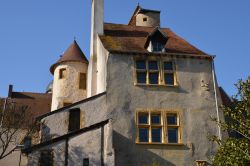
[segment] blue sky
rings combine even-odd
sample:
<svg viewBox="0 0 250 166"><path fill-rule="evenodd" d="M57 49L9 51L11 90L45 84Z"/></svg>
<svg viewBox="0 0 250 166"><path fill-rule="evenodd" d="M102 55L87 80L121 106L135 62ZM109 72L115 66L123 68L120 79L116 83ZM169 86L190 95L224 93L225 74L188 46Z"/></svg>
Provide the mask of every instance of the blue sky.
<svg viewBox="0 0 250 166"><path fill-rule="evenodd" d="M75 36L77 41L87 57L89 57L91 0L44 0L40 1L30 0L1 0L0 5L0 96L7 96L8 84L14 84L14 91L44 92L48 83L52 80L52 76L49 71L49 68L59 57L72 42ZM208 53L216 56L215 64L218 81L221 86L232 96L235 92L234 83L240 78L246 79L250 72L250 11L250 0L157 0L105 0L105 22L109 22L127 24L138 2L142 7L152 9L161 10L161 23L162 27L169 27L176 33L200 49Z"/></svg>

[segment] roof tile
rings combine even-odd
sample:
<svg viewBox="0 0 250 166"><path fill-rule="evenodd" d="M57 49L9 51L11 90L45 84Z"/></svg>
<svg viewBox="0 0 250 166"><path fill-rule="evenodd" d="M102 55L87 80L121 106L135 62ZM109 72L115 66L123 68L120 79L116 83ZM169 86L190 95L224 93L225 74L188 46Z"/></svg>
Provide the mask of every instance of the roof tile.
<svg viewBox="0 0 250 166"><path fill-rule="evenodd" d="M101 35L100 38L104 46L108 51L121 52L133 52L148 53L147 49L144 48L148 35L150 35L155 29L155 27L150 27L134 26L118 24L105 23L104 26L104 35ZM177 35L172 31L168 28L159 28L163 33L167 34L168 40L165 46L166 52L169 53L180 53L209 56L207 54L200 50L195 47Z"/></svg>

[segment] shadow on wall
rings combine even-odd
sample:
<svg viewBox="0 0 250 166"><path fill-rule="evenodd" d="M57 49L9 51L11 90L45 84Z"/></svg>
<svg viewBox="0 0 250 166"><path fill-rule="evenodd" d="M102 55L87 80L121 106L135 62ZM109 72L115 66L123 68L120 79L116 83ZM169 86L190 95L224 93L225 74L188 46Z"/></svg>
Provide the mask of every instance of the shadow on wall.
<svg viewBox="0 0 250 166"><path fill-rule="evenodd" d="M85 159L89 159L89 164L92 166L99 166L101 165L100 156L98 156L100 158L95 158L94 160L94 157L96 157L96 154L95 153L91 153L91 152L87 154L83 151L82 147L81 147L74 146L70 148L69 153L68 162L69 160L68 165L81 166L83 165L83 160ZM98 153L101 154L101 152Z"/></svg>
<svg viewBox="0 0 250 166"><path fill-rule="evenodd" d="M162 149L162 146L166 146L164 145L137 145L129 139L114 131L113 138L114 142L115 156L115 161L116 165L123 166L172 166L176 166L175 164L165 159L149 150L150 149L154 150L157 149ZM189 150L189 148L185 146L168 146L168 150Z"/></svg>
<svg viewBox="0 0 250 166"><path fill-rule="evenodd" d="M35 152L34 152L28 156L28 162L27 166L39 166L41 161L42 162L46 163L48 162L48 158L41 158L41 152L45 151L50 152L51 152L52 156L52 158L54 165L59 166L65 166L65 145L63 142L62 146L55 146L52 148L51 146L40 149Z"/></svg>

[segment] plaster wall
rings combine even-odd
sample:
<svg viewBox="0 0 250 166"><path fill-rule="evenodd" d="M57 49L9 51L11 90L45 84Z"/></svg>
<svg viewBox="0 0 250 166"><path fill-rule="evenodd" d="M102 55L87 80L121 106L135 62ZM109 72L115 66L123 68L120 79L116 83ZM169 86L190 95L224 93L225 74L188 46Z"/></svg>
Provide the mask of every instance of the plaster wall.
<svg viewBox="0 0 250 166"><path fill-rule="evenodd" d="M88 158L89 160L89 164L92 166L100 166L101 164L102 143L101 129L101 128L94 130L80 135L73 138L69 140L69 158L68 162L70 166L82 166L83 164L83 160L84 158Z"/></svg>
<svg viewBox="0 0 250 166"><path fill-rule="evenodd" d="M46 146L36 150L29 154L28 155L28 162L27 166L37 166L41 165L39 163L41 151L48 150L52 150L53 158L53 165L58 166L65 166L65 148L66 146L65 141L63 141L50 145Z"/></svg>
<svg viewBox="0 0 250 166"><path fill-rule="evenodd" d="M20 162L20 166L26 166L27 162L27 159L25 155L21 154L21 150L22 149L18 148L11 153L2 159L0 161L0 166L6 166L19 165L19 161ZM5 150L4 155L5 155L11 151L17 146L15 145L21 145L21 143L27 133L27 130L17 130L15 134L12 136L11 141L8 142L7 139L10 139L6 137L8 136L4 134L1 134L1 139L6 143L8 143L7 149ZM0 151L2 154L3 150L2 147L3 145L1 140L0 143ZM9 130L13 130L11 129L6 129L10 132L8 135L9 137L10 133L13 133L13 131L9 131ZM5 128L0 128L1 132L5 131Z"/></svg>
<svg viewBox="0 0 250 166"><path fill-rule="evenodd" d="M105 91L106 91L106 83L107 67L107 62L108 54L109 54L105 48L104 47L98 36L97 43L97 94L101 93Z"/></svg>
<svg viewBox="0 0 250 166"><path fill-rule="evenodd" d="M42 133L45 134L44 137L51 138L55 138L59 136L61 136L68 133L69 119L69 113L70 109L79 108L80 108L81 120L80 119L81 127L82 128L83 128L102 121L107 119L106 106L106 94L92 100L90 100L87 102L80 103L79 105L73 106L59 112L46 117L41 120L44 122L45 126L43 129Z"/></svg>
<svg viewBox="0 0 250 166"><path fill-rule="evenodd" d="M114 154L112 140L112 123L105 124L106 125L72 137L65 138L59 142L37 149L33 151L28 156L28 166L38 166L40 157L41 151L46 150L53 150L53 159L54 165L61 166L65 166L65 160L68 160L68 166L83 166L83 159L88 158L91 166L100 166L102 160L105 166L114 166ZM65 149L68 147L68 150Z"/></svg>
<svg viewBox="0 0 250 166"><path fill-rule="evenodd" d="M104 166L114 166L114 154L112 138L112 125L113 124L109 123L104 126L100 128L92 130L69 139L68 146L69 144L69 165L80 166L84 165L83 164L83 160L84 158L88 158L91 166L99 166L101 165L101 161L103 161Z"/></svg>
<svg viewBox="0 0 250 166"><path fill-rule="evenodd" d="M82 89L79 89L79 85L80 73L87 73L88 64L77 62L65 62L56 67L54 74L53 94L52 99L52 105L51 110L53 111L62 107L64 102L69 103L74 103L83 99L86 98L87 94L86 90ZM59 79L59 70L65 68L66 70L66 74L65 78Z"/></svg>
<svg viewBox="0 0 250 166"><path fill-rule="evenodd" d="M139 86L134 84L134 58L130 55L115 55L111 54L108 59L107 80L107 104L108 116L113 118L114 140L115 157L116 165L123 166L129 165L131 166L159 164L162 165L194 165L196 160L207 160L209 155L213 154L217 148L216 145L210 142L207 137L209 135L218 135L218 128L216 124L210 120L210 116L216 117L216 111L214 93L210 60L203 59L179 58L173 58L176 65L176 71L178 86L174 87L166 86ZM157 145L147 144L149 145L136 144L136 130L135 117L137 109L155 109L165 111L175 111L179 113L181 126L180 131L182 144L178 145ZM167 59L170 57L162 57Z"/></svg>
<svg viewBox="0 0 250 166"><path fill-rule="evenodd" d="M102 35L104 30L104 22L104 0L92 0L92 5L91 24L91 34L90 53L90 62L88 68L88 76L89 74L88 80L87 96L90 97L95 95L96 94L97 94L96 90L97 80L96 72L97 72L97 49L98 49L97 45L98 35Z"/></svg>
<svg viewBox="0 0 250 166"><path fill-rule="evenodd" d="M160 28L160 13L148 12L146 13L139 13L136 17L136 26L140 26L155 27L159 26ZM144 19L145 18L148 20L144 21Z"/></svg>

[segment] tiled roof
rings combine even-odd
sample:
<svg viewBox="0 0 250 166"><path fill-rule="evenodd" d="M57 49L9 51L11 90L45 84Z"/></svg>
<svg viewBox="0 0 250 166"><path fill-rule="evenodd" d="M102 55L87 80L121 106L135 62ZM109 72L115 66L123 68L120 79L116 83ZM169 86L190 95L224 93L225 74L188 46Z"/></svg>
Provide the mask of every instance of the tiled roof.
<svg viewBox="0 0 250 166"><path fill-rule="evenodd" d="M149 53L146 48L144 48L148 35L150 35L155 29L155 27L150 27L134 26L118 24L105 23L104 26L104 35L101 35L100 38L105 48L110 52L125 52L129 53L130 52ZM165 34L166 34L168 39L165 46L166 52L167 53L180 53L204 56L208 57L209 55L198 49L177 35L171 30L168 28L158 28Z"/></svg>
<svg viewBox="0 0 250 166"><path fill-rule="evenodd" d="M56 67L57 66L61 63L64 62L80 62L87 63L88 65L88 60L84 54L75 40L74 41L62 56L56 63L51 66L50 70L52 74L53 74Z"/></svg>
<svg viewBox="0 0 250 166"><path fill-rule="evenodd" d="M22 110L20 108L24 106L25 107L27 107L28 115L29 116L25 116L25 117L27 124L24 124L24 126L19 126L22 127L27 127L26 125L35 121L36 117L40 116L44 114L49 113L51 108L52 94L46 93L41 93L21 92L12 92L10 97L7 98L6 110L7 109L8 110L12 104L16 104L15 105L16 111L17 113ZM5 102L5 98L0 98L0 106L2 109Z"/></svg>

